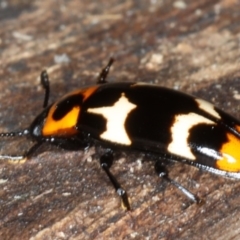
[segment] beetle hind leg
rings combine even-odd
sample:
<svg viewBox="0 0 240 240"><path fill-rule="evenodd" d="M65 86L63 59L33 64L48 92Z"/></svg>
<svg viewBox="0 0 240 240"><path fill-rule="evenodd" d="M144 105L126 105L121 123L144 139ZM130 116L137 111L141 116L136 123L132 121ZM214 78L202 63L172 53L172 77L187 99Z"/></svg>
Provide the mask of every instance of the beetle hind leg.
<svg viewBox="0 0 240 240"><path fill-rule="evenodd" d="M187 197L192 201L198 204L202 203L202 199L201 199L197 196L192 193L187 189L181 185L177 182L169 178L167 169L166 168L166 164L164 162L160 161L156 161L155 166L155 170L159 177L163 178L166 181L173 185L177 188Z"/></svg>
<svg viewBox="0 0 240 240"><path fill-rule="evenodd" d="M121 198L123 206L127 211L131 210L128 198L127 193L121 186L113 174L111 173L110 168L113 162L114 156L113 158L113 153L111 150L107 150L100 158L100 164L103 170L104 170L112 184L115 189L117 193Z"/></svg>

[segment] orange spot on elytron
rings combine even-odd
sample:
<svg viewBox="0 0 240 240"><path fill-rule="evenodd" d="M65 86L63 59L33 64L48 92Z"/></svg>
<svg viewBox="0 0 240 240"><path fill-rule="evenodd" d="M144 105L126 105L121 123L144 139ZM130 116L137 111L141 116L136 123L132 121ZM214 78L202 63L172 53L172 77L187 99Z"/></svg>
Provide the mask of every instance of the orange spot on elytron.
<svg viewBox="0 0 240 240"><path fill-rule="evenodd" d="M237 137L230 133L227 134L228 142L224 143L221 148L220 151L222 154L222 158L221 158L216 162L218 169L229 172L239 172L240 170L240 141Z"/></svg>
<svg viewBox="0 0 240 240"><path fill-rule="evenodd" d="M56 108L56 105L53 105L50 110L46 120L43 128L42 131L43 136L58 135L72 135L77 133L77 131L75 127L77 123L78 118L80 111L80 107L78 106L75 107L65 115L62 119L55 121L52 117L53 114Z"/></svg>

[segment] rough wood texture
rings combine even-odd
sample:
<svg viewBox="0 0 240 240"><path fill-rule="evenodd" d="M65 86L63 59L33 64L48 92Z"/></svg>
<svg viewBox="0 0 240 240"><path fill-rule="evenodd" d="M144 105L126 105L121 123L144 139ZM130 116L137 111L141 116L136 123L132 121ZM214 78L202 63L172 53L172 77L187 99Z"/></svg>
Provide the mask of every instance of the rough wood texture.
<svg viewBox="0 0 240 240"><path fill-rule="evenodd" d="M240 119L239 106L240 74L239 70L240 52L240 2L236 0L160 1L110 1L104 0L87 2L70 0L66 1L43 0L39 1L17 0L0 2L0 131L13 130L26 127L41 110L43 98L43 91L39 85L39 73L46 67L51 77L52 101L72 89L93 83L102 67L106 64L111 55L117 58L109 76L109 81L136 81L155 82L167 87L180 89L211 101L223 109ZM171 177L185 186L205 200L205 204L198 206L192 203L173 187L163 182L155 175L151 163L136 161L142 157L137 154L127 154L114 164L112 170L128 192L132 206L132 212L126 213L120 206L120 201L98 164L97 157L90 158L93 149L88 152L67 152L54 149L42 149L39 154L23 165L14 165L4 162L0 162L0 238L4 240L25 239L188 239L239 239L240 229L240 181L232 180L202 172L192 167L180 164L170 167ZM20 153L29 147L29 141L0 141L1 153Z"/></svg>

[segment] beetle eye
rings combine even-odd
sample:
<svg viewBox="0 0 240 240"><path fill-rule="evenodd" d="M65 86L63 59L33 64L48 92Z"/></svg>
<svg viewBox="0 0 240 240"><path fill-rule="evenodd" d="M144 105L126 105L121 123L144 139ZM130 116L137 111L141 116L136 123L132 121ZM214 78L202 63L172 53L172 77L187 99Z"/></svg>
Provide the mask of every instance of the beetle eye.
<svg viewBox="0 0 240 240"><path fill-rule="evenodd" d="M35 136L41 136L41 129L39 124L38 126L37 126L33 129L32 134Z"/></svg>

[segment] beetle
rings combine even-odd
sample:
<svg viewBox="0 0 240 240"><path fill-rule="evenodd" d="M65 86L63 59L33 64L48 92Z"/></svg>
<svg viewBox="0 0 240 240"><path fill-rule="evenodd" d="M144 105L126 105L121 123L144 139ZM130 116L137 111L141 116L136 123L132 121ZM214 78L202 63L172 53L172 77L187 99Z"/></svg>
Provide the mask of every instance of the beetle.
<svg viewBox="0 0 240 240"><path fill-rule="evenodd" d="M106 79L113 61L112 57L108 64L101 72L95 85L75 90L71 92L52 104L48 104L50 89L48 74L45 70L41 74L41 83L45 91L43 110L35 119L28 128L19 131L0 133L0 137L27 136L36 142L26 153L20 156L13 156L1 155L0 159L5 159L17 162L23 162L30 158L39 147L44 143L54 144L63 149L78 150L83 150L93 146L100 147L104 150L100 158L100 165L107 175L122 200L123 206L130 211L130 206L127 194L110 170L114 157L114 150L133 150L146 153L148 157L154 159L155 170L158 175L175 186L194 202L200 203L201 199L175 181L168 177L167 165L169 161L179 161L219 175L240 179L240 121L219 109L210 103L178 91L155 85L133 82L124 82L108 83Z"/></svg>

